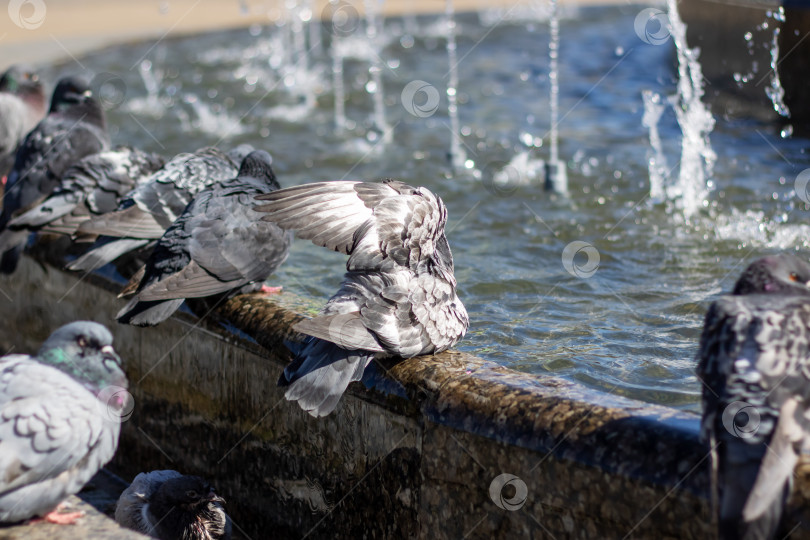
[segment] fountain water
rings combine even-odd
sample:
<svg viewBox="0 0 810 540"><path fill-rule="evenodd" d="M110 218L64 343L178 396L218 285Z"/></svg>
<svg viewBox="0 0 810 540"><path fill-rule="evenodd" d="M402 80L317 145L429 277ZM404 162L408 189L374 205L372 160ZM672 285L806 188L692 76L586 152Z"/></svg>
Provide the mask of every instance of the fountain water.
<svg viewBox="0 0 810 540"><path fill-rule="evenodd" d="M666 158L663 152L661 139L658 129L659 120L666 107L662 101L660 95L649 90L643 91L644 113L642 120L643 125L649 129L649 138L653 153L648 159L648 164L650 184L650 198L653 203L662 203L666 198L665 183L668 179L668 168Z"/></svg>
<svg viewBox="0 0 810 540"><path fill-rule="evenodd" d="M770 57L771 79L770 84L765 90L767 95L771 101L774 109L779 115L785 118L790 118L790 111L784 101L785 91L781 84L778 69L780 51L778 41L781 30L779 23L785 23L785 14L784 7L780 6L774 11L767 11L768 17L775 21L772 37L770 52ZM781 134L783 138L788 137L792 134L792 126L787 126L783 129Z"/></svg>
<svg viewBox="0 0 810 540"><path fill-rule="evenodd" d="M551 0L551 11L549 20L550 30L549 53L549 74L550 88L549 92L550 104L550 155L549 160L545 165L545 186L547 190L563 193L567 193L567 176L565 163L560 161L558 146L559 102L559 69L558 60L560 39L559 32L559 13L557 0Z"/></svg>
<svg viewBox="0 0 810 540"><path fill-rule="evenodd" d="M448 99L448 115L450 120L451 142L449 155L451 164L455 173L467 168L472 168L473 164L468 167L466 153L463 148L461 141L460 126L458 113L457 90L459 85L455 14L453 0L446 0L446 46L449 66L446 92Z"/></svg>
<svg viewBox="0 0 810 540"><path fill-rule="evenodd" d="M370 80L366 86L366 90L372 97L374 110L373 115L373 125L383 139L384 144L390 142L392 134L386 123L385 116L384 98L382 76L382 61L379 54L381 48L379 42L381 26L381 5L383 0L365 0L366 34L370 49L375 52L370 58L369 71Z"/></svg>
<svg viewBox="0 0 810 540"><path fill-rule="evenodd" d="M668 102L675 114L681 133L681 152L678 178L674 182L670 177L663 154L657 124L663 110L663 105L654 93L644 94L645 114L642 122L649 129L654 155L649 161L650 185L650 197L655 202L660 202L665 197L674 202L688 220L701 208L708 205L709 181L711 177L716 156L710 145L709 136L716 122L702 101L704 80L698 59L699 51L688 47L686 40L686 27L679 15L676 0L668 0L669 29L676 47L678 63L678 74L677 93L668 97Z"/></svg>

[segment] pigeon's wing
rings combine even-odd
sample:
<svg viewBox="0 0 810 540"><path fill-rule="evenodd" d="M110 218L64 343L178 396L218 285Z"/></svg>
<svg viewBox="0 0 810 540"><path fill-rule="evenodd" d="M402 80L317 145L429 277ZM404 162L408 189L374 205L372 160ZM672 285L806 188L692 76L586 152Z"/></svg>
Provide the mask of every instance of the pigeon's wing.
<svg viewBox="0 0 810 540"><path fill-rule="evenodd" d="M374 216L374 205L388 197L396 195L397 191L385 184L364 183L351 181L313 183L279 190L255 198L265 202L253 208L258 211L268 213L261 219L276 223L284 229L296 230L299 238L307 239L320 246L349 255L354 244L354 233Z"/></svg>
<svg viewBox="0 0 810 540"><path fill-rule="evenodd" d="M731 536L749 534L753 531L767 530L777 525L790 489L793 466L796 460L796 448L807 430L796 418L796 400L806 401L809 385L803 365L808 359L810 331L810 302L800 297L769 295L725 296L714 302L707 313L699 348L697 374L703 385L703 413L701 431L711 446L714 458L712 465L715 492L719 498L719 517L721 529Z"/></svg>
<svg viewBox="0 0 810 540"><path fill-rule="evenodd" d="M131 206L125 209L107 213L82 223L79 227L79 233L101 235L110 237L154 239L160 238L166 230L164 226L156 220L155 216L137 206Z"/></svg>
<svg viewBox="0 0 810 540"><path fill-rule="evenodd" d="M83 461L96 446L104 443L104 410L95 397L66 374L21 355L0 358L0 492L7 492L23 486L55 478L66 472L83 466Z"/></svg>
<svg viewBox="0 0 810 540"><path fill-rule="evenodd" d="M77 205L81 203L84 198L84 194L71 191L56 192L39 204L9 222L9 228L22 228L33 229L41 227L48 223L69 213L75 209Z"/></svg>
<svg viewBox="0 0 810 540"><path fill-rule="evenodd" d="M101 236L94 244L92 249L71 263L67 265L67 269L78 271L92 271L101 267L113 261L124 254L149 245L150 241L146 239L134 238L120 238Z"/></svg>
<svg viewBox="0 0 810 540"><path fill-rule="evenodd" d="M189 264L172 275L154 280L137 294L143 300L160 300L182 297L202 297L229 291L253 282L264 281L286 258L291 240L290 235L274 224L259 221L259 216L250 206L254 192L230 187L226 189L210 189L200 193L188 207L176 224L169 229L159 243L178 242L181 235L185 240L185 247L190 258Z"/></svg>

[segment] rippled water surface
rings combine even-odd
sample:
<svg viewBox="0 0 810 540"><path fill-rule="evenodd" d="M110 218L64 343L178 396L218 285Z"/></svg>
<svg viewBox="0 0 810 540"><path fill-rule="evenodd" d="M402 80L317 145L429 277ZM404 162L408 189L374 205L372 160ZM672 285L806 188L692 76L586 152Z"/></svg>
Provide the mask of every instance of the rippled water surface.
<svg viewBox="0 0 810 540"><path fill-rule="evenodd" d="M700 387L693 373L702 318L710 300L731 286L741 269L754 258L781 249L806 249L810 231L807 208L794 192L794 179L809 164L805 138L781 139L775 127L728 113L731 104L712 102L717 124L710 140L718 157L706 208L687 222L670 203L654 205L647 199L649 140L642 122L644 89L667 95L675 93L672 43L656 46L642 42L633 30L639 7L582 9L562 19L560 58L560 155L567 163L570 197L547 194L539 184L492 186L491 175L521 152L540 159L548 155L548 27L545 21L493 21L473 13L458 16L459 108L463 147L479 174L451 172L448 156L451 136L446 93L448 64L441 18L386 19L380 52L386 121L392 133L388 144L374 127L368 61L348 58L344 64L349 130L337 136L333 119L332 61L322 47L314 47L305 64L286 50L285 28L270 26L119 47L82 57L80 64L109 83L103 87L115 143L128 143L170 154L212 144L228 147L245 142L270 150L283 186L322 180L395 178L428 187L443 197L449 208L448 234L455 257L459 292L469 311L472 324L460 348L521 371L557 374L609 392L697 411ZM325 301L340 281L344 257L298 241L287 263L270 281L290 291ZM401 104L403 88L418 79L439 90L439 108L431 115L414 116ZM680 136L673 112L668 110L659 125L668 161L677 170ZM588 242L598 253L598 269L580 252L566 270L563 251L573 241ZM52 76L79 70L74 62L53 68Z"/></svg>

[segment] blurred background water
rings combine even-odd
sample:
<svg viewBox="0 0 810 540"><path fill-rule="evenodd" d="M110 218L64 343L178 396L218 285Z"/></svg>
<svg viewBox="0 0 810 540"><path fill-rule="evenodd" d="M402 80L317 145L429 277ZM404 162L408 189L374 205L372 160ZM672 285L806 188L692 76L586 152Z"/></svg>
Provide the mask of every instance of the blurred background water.
<svg viewBox="0 0 810 540"><path fill-rule="evenodd" d="M130 144L169 155L211 144L226 148L245 142L269 150L282 186L322 180L395 178L431 189L444 199L451 214L446 228L455 259L459 293L470 314L471 326L459 348L521 371L562 376L608 392L698 411L700 386L694 375L695 357L704 313L711 299L728 290L747 263L769 252L806 249L810 231L804 181L798 197L794 188L798 174L810 166L805 138L783 138L782 129L741 110L733 100L714 99L710 105L716 123L710 137L716 160L692 213L671 193L650 197L650 160L667 161L663 174L678 177L683 135L674 112L685 105L667 106L667 97L679 94L673 40L653 45L634 30L639 6L564 9L559 24L559 154L568 176L568 194L544 191L541 162L550 155L548 9L455 14L453 26L443 16L357 19L352 12L319 24L303 5L278 24L110 48L80 58L105 102L114 143ZM346 258L300 241L270 283L322 303L338 288ZM651 148L649 126L643 125L645 91L662 106L654 125L661 140L660 156ZM50 68L49 79L80 71L75 60ZM455 35L455 63L448 47L450 29Z"/></svg>

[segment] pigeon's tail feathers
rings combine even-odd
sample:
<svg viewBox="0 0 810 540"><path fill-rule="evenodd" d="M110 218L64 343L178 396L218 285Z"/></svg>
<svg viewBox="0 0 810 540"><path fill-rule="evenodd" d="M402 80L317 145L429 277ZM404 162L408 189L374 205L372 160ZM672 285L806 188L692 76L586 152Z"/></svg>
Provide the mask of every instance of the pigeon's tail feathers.
<svg viewBox="0 0 810 540"><path fill-rule="evenodd" d="M115 238L110 237L98 241L93 249L89 251L77 259L67 266L68 269L76 271L93 271L113 261L122 255L126 253L147 245L150 241L145 239Z"/></svg>
<svg viewBox="0 0 810 540"><path fill-rule="evenodd" d="M131 300L116 316L117 321L122 324L129 324L135 326L154 326L168 319L184 302L184 298L161 301L139 301L137 297Z"/></svg>
<svg viewBox="0 0 810 540"><path fill-rule="evenodd" d="M718 475L718 486L721 497L719 513L719 532L722 539L738 538L748 540L773 538L776 532L791 489L793 470L798 458L794 445L795 431L798 427L793 419L793 410L789 401L782 409L776 428L768 442L753 442L740 438L725 440L718 449L720 455Z"/></svg>
<svg viewBox="0 0 810 540"><path fill-rule="evenodd" d="M296 359L286 368L280 378L279 385L288 387L285 393L286 399L298 402L299 406L313 416L319 417L328 415L335 409L341 397L351 382L360 380L366 367L374 357L374 352L343 349L328 341L309 336L299 350L295 351Z"/></svg>

